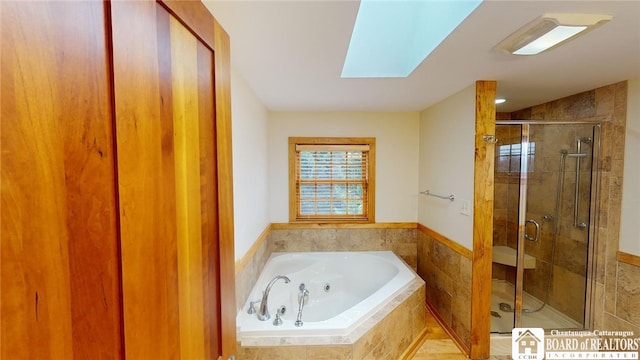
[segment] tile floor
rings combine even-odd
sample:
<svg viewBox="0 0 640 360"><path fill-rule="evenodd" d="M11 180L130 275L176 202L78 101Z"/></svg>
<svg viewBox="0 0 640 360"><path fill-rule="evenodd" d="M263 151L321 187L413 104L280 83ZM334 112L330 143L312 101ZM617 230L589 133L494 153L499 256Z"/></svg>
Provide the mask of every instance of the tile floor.
<svg viewBox="0 0 640 360"><path fill-rule="evenodd" d="M423 344L422 343L412 359L413 360L464 360L468 358L458 347L435 319L431 313L427 310L427 323L428 333ZM491 352L489 360L511 360L511 343L512 345L511 335L507 335L491 334Z"/></svg>
<svg viewBox="0 0 640 360"><path fill-rule="evenodd" d="M468 358L459 348L439 324L430 312L427 310L427 327L429 330L424 342L417 351L412 359L415 360L464 360Z"/></svg>

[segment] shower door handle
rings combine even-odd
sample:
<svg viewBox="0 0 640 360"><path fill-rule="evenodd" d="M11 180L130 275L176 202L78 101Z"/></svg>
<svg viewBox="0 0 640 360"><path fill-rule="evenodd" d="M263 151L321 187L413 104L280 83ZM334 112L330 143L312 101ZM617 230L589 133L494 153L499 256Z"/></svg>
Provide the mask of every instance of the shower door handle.
<svg viewBox="0 0 640 360"><path fill-rule="evenodd" d="M533 242L538 241L539 237L540 230L540 226L538 222L533 219L528 219L530 220L526 220L525 224L524 235L525 239ZM533 224L535 229L534 235L532 236L528 235L527 232L527 224Z"/></svg>

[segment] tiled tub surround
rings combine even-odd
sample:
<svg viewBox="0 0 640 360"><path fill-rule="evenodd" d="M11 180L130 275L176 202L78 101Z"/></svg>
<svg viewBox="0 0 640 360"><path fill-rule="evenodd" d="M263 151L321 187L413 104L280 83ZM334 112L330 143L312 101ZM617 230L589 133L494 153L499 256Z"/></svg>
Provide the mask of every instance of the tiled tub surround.
<svg viewBox="0 0 640 360"><path fill-rule="evenodd" d="M328 339L338 336L347 336L362 322L402 291L418 275L392 252L388 251L365 252L311 252L273 253L262 272L242 310L237 313L238 340L244 345L279 345L282 337L290 336L306 345L316 345L329 343ZM274 326L273 321L260 321L257 314L248 314L250 300L260 299L268 283L279 276L286 276L290 283L280 280L273 283L268 296L268 311L273 317L278 308L285 307L287 311L281 316L282 322L279 326ZM307 294L302 314L303 326L296 326L301 289L303 283Z"/></svg>
<svg viewBox="0 0 640 360"><path fill-rule="evenodd" d="M349 360L372 359L400 359L414 341L420 338L426 329L426 308L424 303L425 291L424 281L417 277L400 293L371 317L360 325L348 336L326 337L326 345L305 345L305 337L286 337L278 338L279 346L238 346L238 358L243 360L266 359L316 359Z"/></svg>
<svg viewBox="0 0 640 360"><path fill-rule="evenodd" d="M364 225L306 225L272 224L266 229L245 257L236 262L236 288L237 310L240 311L259 275L272 252L343 251L393 251L415 271L417 264L417 234L416 223L377 223ZM396 347L404 349L414 341L424 329L425 299L425 284L421 279L415 279L402 294L397 295L393 301L357 329L347 341L353 340L357 333L364 334L357 342L349 344L345 343L319 346L315 345L299 345L295 346L284 344L277 347L238 347L241 359L283 358L344 359L379 358L395 358L391 354L397 353ZM409 329L412 337L407 337Z"/></svg>
<svg viewBox="0 0 640 360"><path fill-rule="evenodd" d="M265 264L272 252L344 251L392 251L406 262L413 270L417 270L417 234L416 223L377 223L365 225L305 225L271 224L263 233L254 246L245 257L236 263L236 306L238 311L242 307Z"/></svg>
<svg viewBox="0 0 640 360"><path fill-rule="evenodd" d="M260 284L280 273L292 279L289 284L281 283L278 288L274 285L269 296L269 308L277 308L282 302L288 309L284 316L284 324L277 327L272 325L271 320L263 322L256 319L256 315L246 315L243 309L238 315L239 339L241 344L243 359L261 358L270 356L307 358L309 349L319 351L316 345L323 345L323 350L332 353L339 350L338 359L359 359L368 357L396 359L423 333L425 328L424 281L391 252L318 252L314 253L290 253L274 254L258 280ZM302 280L310 290L309 299L302 316L304 323L301 327L295 327L297 287ZM331 313L331 298L341 299L340 293L357 294L360 288L366 298L353 300L354 304L347 310L336 309L337 315ZM375 284L377 279L370 279L379 290L367 295L365 273L387 281L383 284ZM330 292L336 291L335 295L325 294L320 288L324 282L332 283ZM256 287L252 293L260 292ZM326 311L321 310L323 306L327 306ZM300 348L286 348L293 345Z"/></svg>

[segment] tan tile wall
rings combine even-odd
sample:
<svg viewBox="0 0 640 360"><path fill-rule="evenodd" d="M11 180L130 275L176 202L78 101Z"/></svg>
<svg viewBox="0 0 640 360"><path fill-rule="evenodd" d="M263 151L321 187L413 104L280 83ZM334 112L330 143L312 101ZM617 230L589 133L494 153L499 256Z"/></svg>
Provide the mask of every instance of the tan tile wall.
<svg viewBox="0 0 640 360"><path fill-rule="evenodd" d="M531 143L537 143L535 158L530 165L528 176L528 194L527 219L535 219L540 225L540 241L526 243L526 253L536 258L536 268L525 270L524 290L536 297L543 300L582 324L584 317L584 302L587 243L587 232L573 227L573 212L575 176L575 159L568 158L565 164L563 194L558 237L554 240L554 221L545 220L545 215L553 215L558 178L558 164L561 149L575 152L575 138L591 135L591 125L578 125L570 128L565 126L560 132L558 127L546 126L537 127L530 135ZM515 164L509 173L504 172L505 164L500 164L500 160L496 152L496 164L494 206L494 245L506 245L516 248L519 193L519 157L515 159ZM582 168L579 221L588 221L590 197L590 157L581 159ZM497 126L498 145L520 143L520 126ZM515 282L515 268L493 263L493 278ZM595 97L583 96L581 104L595 109ZM555 243L555 255L553 249Z"/></svg>
<svg viewBox="0 0 640 360"><path fill-rule="evenodd" d="M438 314L448 326L466 346L470 348L471 310L471 280L472 268L470 259L453 250L427 234L418 232L418 274L425 280L427 301L434 307Z"/></svg>
<svg viewBox="0 0 640 360"><path fill-rule="evenodd" d="M329 229L273 229L270 234L270 240L273 244L272 251L277 252L337 251L393 251L415 270L416 269L417 229L375 228L331 228Z"/></svg>
<svg viewBox="0 0 640 360"><path fill-rule="evenodd" d="M263 268L272 252L272 243L269 239L270 235L267 235L266 239L262 242L253 255L244 266L236 269L235 283L236 287L236 302L237 310L240 310L244 305Z"/></svg>
<svg viewBox="0 0 640 360"><path fill-rule="evenodd" d="M509 246L515 249L517 240L518 222L519 180L519 173L514 172L510 173L498 171L509 167L505 164L500 165L497 152L495 161L496 167L494 182L494 225L493 246ZM497 146L515 143L520 141L520 126L500 126L496 128ZM510 281L512 284L515 280L515 272L513 267L494 263L492 266L492 278ZM509 114L496 117L506 120L511 119Z"/></svg>

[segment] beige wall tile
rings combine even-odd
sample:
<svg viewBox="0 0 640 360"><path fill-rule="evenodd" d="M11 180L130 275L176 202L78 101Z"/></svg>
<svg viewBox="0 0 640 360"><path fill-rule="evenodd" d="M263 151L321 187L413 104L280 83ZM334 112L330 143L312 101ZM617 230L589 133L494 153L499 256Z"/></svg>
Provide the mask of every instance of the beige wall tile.
<svg viewBox="0 0 640 360"><path fill-rule="evenodd" d="M640 267L629 264L619 262L618 265L616 306L615 311L615 315L620 318L640 327Z"/></svg>
<svg viewBox="0 0 640 360"><path fill-rule="evenodd" d="M306 346L306 359L321 360L349 360L354 359L352 355L353 349L351 345L344 345L340 346Z"/></svg>
<svg viewBox="0 0 640 360"><path fill-rule="evenodd" d="M607 330L618 331L633 331L636 337L640 334L640 326L636 325L637 324L632 324L617 317L609 313L605 313L604 316L603 326L601 329Z"/></svg>
<svg viewBox="0 0 640 360"><path fill-rule="evenodd" d="M293 346L289 347L285 346L269 347L242 347L238 346L238 359L247 360L271 360L294 359L306 359L306 348L303 346Z"/></svg>
<svg viewBox="0 0 640 360"><path fill-rule="evenodd" d="M596 264L594 278L597 284L595 288L593 318L595 323L604 326L611 326L621 318L615 316L619 304L627 309L625 300L617 300L622 294L622 282L630 284L634 281L640 284L640 279L634 274L628 279L622 280L618 271L616 253L618 249L621 203L621 184L623 174L624 144L627 102L627 82L623 81L512 113L509 118L516 119L549 120L576 120L598 116L608 117L610 121L602 124L599 168L599 212L597 222ZM570 223L562 223L561 228L566 237L559 241L557 251L560 261L554 272L554 285L559 291L574 287L574 282L583 282L582 277L570 280L583 266L583 261L574 256L580 249L580 242L584 242L584 238L580 236L581 230L574 229ZM563 213L572 213L573 194L565 193ZM566 298L556 294L551 294L552 298L560 303L571 303ZM542 280L545 276L544 271L546 265L542 264L538 278ZM544 255L548 250L532 249L544 259ZM541 182L537 184L541 193L547 185ZM566 177L565 186L573 184L571 177ZM550 167L545 177L554 178ZM575 165L568 161L567 172ZM585 204L585 193L580 196ZM538 215L542 215L543 210L539 209ZM586 209L582 210L584 218ZM633 272L629 271L625 276Z"/></svg>

